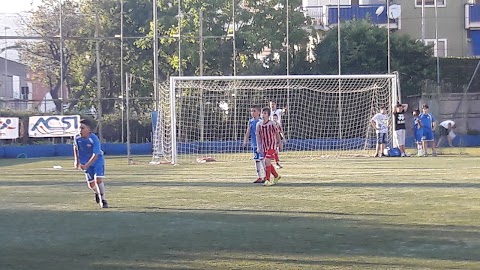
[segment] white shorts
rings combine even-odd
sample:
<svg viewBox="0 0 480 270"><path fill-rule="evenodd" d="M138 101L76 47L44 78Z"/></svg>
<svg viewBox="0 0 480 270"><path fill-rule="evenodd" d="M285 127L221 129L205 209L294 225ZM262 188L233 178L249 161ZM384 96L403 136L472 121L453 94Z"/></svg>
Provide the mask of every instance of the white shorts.
<svg viewBox="0 0 480 270"><path fill-rule="evenodd" d="M405 129L400 129L402 130L395 130L394 135L394 145L395 147L404 146L405 144Z"/></svg>

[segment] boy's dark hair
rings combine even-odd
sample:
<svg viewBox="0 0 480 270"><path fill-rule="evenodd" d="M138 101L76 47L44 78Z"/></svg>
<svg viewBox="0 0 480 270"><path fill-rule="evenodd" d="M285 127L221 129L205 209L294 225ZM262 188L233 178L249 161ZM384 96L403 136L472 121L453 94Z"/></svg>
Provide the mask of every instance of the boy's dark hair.
<svg viewBox="0 0 480 270"><path fill-rule="evenodd" d="M80 124L85 124L83 125L90 127L88 128L92 129L92 122L88 119L81 119L80 122Z"/></svg>
<svg viewBox="0 0 480 270"><path fill-rule="evenodd" d="M396 107L399 108L403 107L404 106L400 103L397 103Z"/></svg>
<svg viewBox="0 0 480 270"><path fill-rule="evenodd" d="M261 106L257 105L253 105L252 107L251 105L251 108L256 110L260 112L261 112L262 109Z"/></svg>
<svg viewBox="0 0 480 270"><path fill-rule="evenodd" d="M427 104L423 104L422 109L429 109L429 106Z"/></svg>
<svg viewBox="0 0 480 270"><path fill-rule="evenodd" d="M273 103L277 104L278 103L274 100L272 99L268 102Z"/></svg>
<svg viewBox="0 0 480 270"><path fill-rule="evenodd" d="M266 107L262 109L262 113L265 112L267 112L269 116L271 115L271 111L270 108Z"/></svg>
<svg viewBox="0 0 480 270"><path fill-rule="evenodd" d="M387 106L384 105L380 106L380 109L386 109L386 107Z"/></svg>
<svg viewBox="0 0 480 270"><path fill-rule="evenodd" d="M274 113L276 114L273 114L273 117L277 117L278 119L278 114Z"/></svg>
<svg viewBox="0 0 480 270"><path fill-rule="evenodd" d="M418 115L420 114L420 111L417 109L412 112L413 113L414 113Z"/></svg>

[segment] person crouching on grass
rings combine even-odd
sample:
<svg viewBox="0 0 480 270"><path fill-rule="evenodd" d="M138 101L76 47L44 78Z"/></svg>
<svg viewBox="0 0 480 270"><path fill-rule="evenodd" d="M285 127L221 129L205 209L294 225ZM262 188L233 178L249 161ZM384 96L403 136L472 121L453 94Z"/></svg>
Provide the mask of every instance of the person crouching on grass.
<svg viewBox="0 0 480 270"><path fill-rule="evenodd" d="M257 123L256 133L257 145L257 150L259 153L263 153L265 162L266 172L266 176L264 186L271 186L277 184L281 177L276 171L272 164L272 159L274 159L276 154L277 148L282 151L282 146L281 142L280 133L277 125L273 121L269 120L271 112L270 108L263 108L262 111L262 120ZM270 176L272 173L274 177L273 181L270 181Z"/></svg>
<svg viewBox="0 0 480 270"><path fill-rule="evenodd" d="M92 123L86 119L82 119L80 122L80 134L76 135L74 141L74 168L83 170L85 173L88 188L94 192L95 196L95 201L103 208L109 208L106 200L104 180L105 162L103 153L100 142L97 136L91 132Z"/></svg>

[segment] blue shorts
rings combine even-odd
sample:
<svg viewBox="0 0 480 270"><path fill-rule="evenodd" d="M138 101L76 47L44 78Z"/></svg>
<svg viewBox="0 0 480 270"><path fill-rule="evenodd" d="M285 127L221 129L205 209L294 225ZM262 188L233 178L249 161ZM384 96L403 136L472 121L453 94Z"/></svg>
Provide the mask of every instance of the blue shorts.
<svg viewBox="0 0 480 270"><path fill-rule="evenodd" d="M434 139L434 135L432 130L430 129L424 129L423 131L423 135L422 140L425 141L433 141Z"/></svg>
<svg viewBox="0 0 480 270"><path fill-rule="evenodd" d="M415 142L419 143L420 142L422 141L423 134L423 130L419 130L415 132L414 136Z"/></svg>
<svg viewBox="0 0 480 270"><path fill-rule="evenodd" d="M387 134L385 133L377 133L377 143L380 144L386 144L387 142Z"/></svg>
<svg viewBox="0 0 480 270"><path fill-rule="evenodd" d="M262 154L257 152L257 147L252 147L253 153L253 160L258 161L263 159L263 155Z"/></svg>
<svg viewBox="0 0 480 270"><path fill-rule="evenodd" d="M103 165L99 165L95 166L91 166L85 171L86 179L89 183L90 182L95 180L95 177L104 177L105 175L105 166Z"/></svg>

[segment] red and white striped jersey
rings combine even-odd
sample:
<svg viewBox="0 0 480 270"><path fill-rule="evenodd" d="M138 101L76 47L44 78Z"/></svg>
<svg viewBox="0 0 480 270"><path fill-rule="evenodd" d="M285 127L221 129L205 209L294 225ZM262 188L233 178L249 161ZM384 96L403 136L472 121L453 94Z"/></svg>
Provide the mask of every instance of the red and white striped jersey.
<svg viewBox="0 0 480 270"><path fill-rule="evenodd" d="M278 128L277 126L274 122L269 120L265 124L262 120L257 123L257 131L258 135L257 140L260 139L261 141L261 146L264 152L266 152L271 149L275 150L277 147L277 138Z"/></svg>

